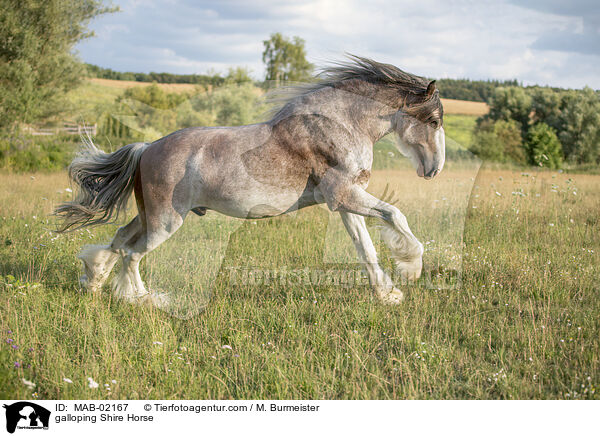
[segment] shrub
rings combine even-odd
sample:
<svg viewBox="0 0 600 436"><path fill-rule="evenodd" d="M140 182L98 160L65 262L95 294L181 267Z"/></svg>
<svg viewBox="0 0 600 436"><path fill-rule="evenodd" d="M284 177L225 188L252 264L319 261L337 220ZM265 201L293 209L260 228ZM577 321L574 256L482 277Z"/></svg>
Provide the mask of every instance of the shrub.
<svg viewBox="0 0 600 436"><path fill-rule="evenodd" d="M505 162L510 161L516 163L522 164L526 163L526 158L522 143L520 126L513 120L501 120L494 122L488 120L484 120L476 127L470 151L482 159L499 162Z"/></svg>
<svg viewBox="0 0 600 436"><path fill-rule="evenodd" d="M580 164L587 163L600 164L600 98L598 93L590 88L586 88L581 91L569 92L564 99L564 107L561 114L562 128L560 132L560 140L563 146L564 154L572 161Z"/></svg>
<svg viewBox="0 0 600 436"><path fill-rule="evenodd" d="M483 160L489 160L499 162L504 162L506 158L504 151L504 146L492 129L480 129L475 133L470 150L473 153Z"/></svg>
<svg viewBox="0 0 600 436"><path fill-rule="evenodd" d="M231 78L226 86L210 89L206 91L197 88L196 93L168 93L155 84L146 87L130 88L124 94L104 116L100 125L101 135L124 138L122 140L152 141L181 128L198 126L237 125L249 124L256 121L262 110L258 103L260 90L244 79L245 70L239 69L230 71Z"/></svg>
<svg viewBox="0 0 600 436"><path fill-rule="evenodd" d="M21 135L5 135L0 140L0 168L7 170L18 172L31 172L41 170L61 170L65 168L69 165L78 146L79 138L77 135L44 137L19 134Z"/></svg>
<svg viewBox="0 0 600 436"><path fill-rule="evenodd" d="M488 114L478 120L479 124L485 120L497 121L502 120L507 121L514 120L519 124L523 138L528 130L529 118L532 106L532 98L522 87L500 87L495 89L490 102L490 110Z"/></svg>
<svg viewBox="0 0 600 436"><path fill-rule="evenodd" d="M520 164L527 164L527 159L523 144L520 127L514 120L505 121L501 120L494 123L493 130L494 133L502 145L504 150L505 160Z"/></svg>
<svg viewBox="0 0 600 436"><path fill-rule="evenodd" d="M530 163L537 165L555 169L561 167L562 163L562 154L561 145L556 135L556 131L544 123L537 123L529 129L527 137L527 145Z"/></svg>

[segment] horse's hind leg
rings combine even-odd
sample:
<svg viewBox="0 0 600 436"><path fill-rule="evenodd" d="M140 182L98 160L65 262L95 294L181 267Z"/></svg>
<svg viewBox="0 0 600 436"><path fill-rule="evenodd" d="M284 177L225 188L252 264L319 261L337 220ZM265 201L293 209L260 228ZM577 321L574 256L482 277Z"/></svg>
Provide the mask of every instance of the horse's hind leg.
<svg viewBox="0 0 600 436"><path fill-rule="evenodd" d="M141 228L139 217L135 217L128 225L119 228L110 245L85 245L77 257L82 261L84 272L80 279L80 283L83 288L91 292L99 290L111 271L118 259L118 249Z"/></svg>
<svg viewBox="0 0 600 436"><path fill-rule="evenodd" d="M146 228L124 243L121 250L123 261L123 268L114 283L114 292L116 296L131 302L149 301L158 306L164 305L166 301L165 295L152 294L147 291L141 278L139 270L140 260L149 252L156 248L178 230L183 222L183 215L171 210L162 213L157 217L153 217L146 224Z"/></svg>

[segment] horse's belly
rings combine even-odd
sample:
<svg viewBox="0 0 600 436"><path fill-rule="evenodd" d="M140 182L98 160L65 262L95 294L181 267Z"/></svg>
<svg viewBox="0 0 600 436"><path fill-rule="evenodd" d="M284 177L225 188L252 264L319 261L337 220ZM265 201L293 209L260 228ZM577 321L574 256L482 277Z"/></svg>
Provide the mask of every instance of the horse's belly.
<svg viewBox="0 0 600 436"><path fill-rule="evenodd" d="M224 214L240 218L249 219L265 218L276 216L311 205L316 203L312 192L305 192L301 194L291 191L282 191L278 192L273 192L257 194L247 193L236 198L226 199L222 199L211 204L209 208Z"/></svg>

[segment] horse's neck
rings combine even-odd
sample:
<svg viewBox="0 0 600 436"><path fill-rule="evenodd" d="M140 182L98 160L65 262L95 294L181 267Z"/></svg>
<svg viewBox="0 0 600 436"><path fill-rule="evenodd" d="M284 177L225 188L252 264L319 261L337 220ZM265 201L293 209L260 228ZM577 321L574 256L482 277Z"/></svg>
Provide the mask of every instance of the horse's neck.
<svg viewBox="0 0 600 436"><path fill-rule="evenodd" d="M317 91L294 109L295 114L317 114L328 118L347 128L360 133L373 143L380 139L391 131L394 109L378 100L371 97L352 92L346 89L329 87Z"/></svg>

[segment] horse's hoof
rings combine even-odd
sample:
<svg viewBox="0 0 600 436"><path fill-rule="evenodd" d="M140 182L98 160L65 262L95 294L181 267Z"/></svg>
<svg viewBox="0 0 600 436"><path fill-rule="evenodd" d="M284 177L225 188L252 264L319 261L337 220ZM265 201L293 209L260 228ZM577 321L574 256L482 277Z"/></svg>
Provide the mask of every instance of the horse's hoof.
<svg viewBox="0 0 600 436"><path fill-rule="evenodd" d="M164 309L169 306L170 302L170 298L168 294L163 292L151 292L140 297L140 302L152 305L160 309Z"/></svg>
<svg viewBox="0 0 600 436"><path fill-rule="evenodd" d="M392 288L392 290L386 294L382 295L381 297L383 302L387 304L400 304L404 298L404 294L400 290L396 288Z"/></svg>
<svg viewBox="0 0 600 436"><path fill-rule="evenodd" d="M407 261L396 261L396 270L399 271L400 276L403 282L414 281L420 278L422 270L422 258L418 258L413 261L405 262Z"/></svg>
<svg viewBox="0 0 600 436"><path fill-rule="evenodd" d="M82 289L83 290L87 290L89 282L87 277L86 275L82 275L79 279L79 284Z"/></svg>
<svg viewBox="0 0 600 436"><path fill-rule="evenodd" d="M96 289L90 282L87 276L88 275L84 275L79 278L80 291L88 293L93 293L97 291L97 287Z"/></svg>

